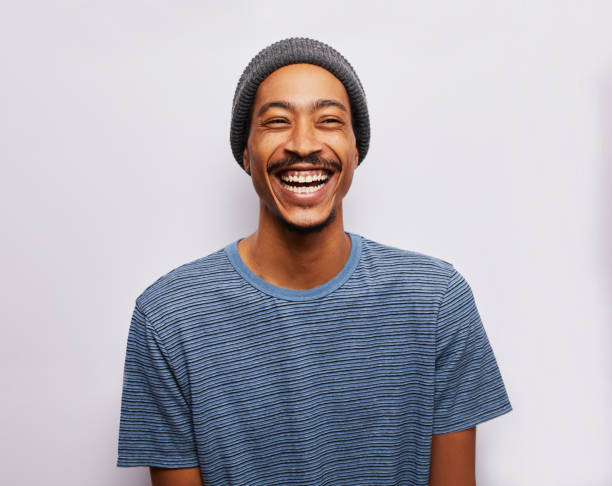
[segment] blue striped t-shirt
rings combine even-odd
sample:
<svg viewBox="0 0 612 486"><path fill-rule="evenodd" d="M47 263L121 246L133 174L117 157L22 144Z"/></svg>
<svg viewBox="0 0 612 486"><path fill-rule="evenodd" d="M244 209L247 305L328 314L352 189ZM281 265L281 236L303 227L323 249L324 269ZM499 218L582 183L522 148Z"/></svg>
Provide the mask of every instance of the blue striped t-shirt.
<svg viewBox="0 0 612 486"><path fill-rule="evenodd" d="M306 290L291 290L274 286L254 274L242 261L235 242L218 251L174 269L154 282L136 299L127 342L118 444L118 466L200 467L204 485L234 485L427 485L432 435L466 429L513 410L468 283L448 262L420 253L392 248L351 233L350 257L339 274L321 286Z"/></svg>

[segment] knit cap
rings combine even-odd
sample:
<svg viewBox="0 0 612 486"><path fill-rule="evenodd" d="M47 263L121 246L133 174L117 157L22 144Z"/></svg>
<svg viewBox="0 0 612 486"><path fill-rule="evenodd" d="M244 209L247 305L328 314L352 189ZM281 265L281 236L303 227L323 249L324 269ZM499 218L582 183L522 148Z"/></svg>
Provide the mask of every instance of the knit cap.
<svg viewBox="0 0 612 486"><path fill-rule="evenodd" d="M281 67L292 64L303 63L317 65L329 71L343 83L349 98L353 125L359 157L358 164L364 159L368 151L370 136L370 125L365 93L359 78L351 65L338 51L324 43L310 38L294 37L278 41L261 50L249 63L241 75L233 97L230 137L230 145L235 159L242 168L242 154L248 138L251 113L255 95L260 83L273 72Z"/></svg>

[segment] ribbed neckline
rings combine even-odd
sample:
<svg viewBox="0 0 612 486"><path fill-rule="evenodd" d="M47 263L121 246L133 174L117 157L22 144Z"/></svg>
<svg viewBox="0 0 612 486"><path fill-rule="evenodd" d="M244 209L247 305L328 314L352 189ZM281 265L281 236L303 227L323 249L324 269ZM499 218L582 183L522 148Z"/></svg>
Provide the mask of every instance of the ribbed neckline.
<svg viewBox="0 0 612 486"><path fill-rule="evenodd" d="M351 240L351 248L349 256L342 270L331 279L323 284L313 288L304 290L288 289L271 284L258 276L247 267L240 255L237 247L239 239L227 245L224 250L230 262L236 271L250 284L257 289L271 296L286 300L295 301L305 301L314 300L326 296L338 288L346 282L352 274L360 260L362 241L362 236L347 232Z"/></svg>

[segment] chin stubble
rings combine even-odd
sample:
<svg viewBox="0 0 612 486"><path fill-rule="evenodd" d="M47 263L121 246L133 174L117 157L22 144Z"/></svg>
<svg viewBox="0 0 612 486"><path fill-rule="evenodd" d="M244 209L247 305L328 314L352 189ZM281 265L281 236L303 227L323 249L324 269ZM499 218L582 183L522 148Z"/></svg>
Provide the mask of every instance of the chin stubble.
<svg viewBox="0 0 612 486"><path fill-rule="evenodd" d="M302 226L296 225L290 222L285 219L279 214L277 214L277 217L282 224L284 228L291 232L302 234L310 234L319 232L333 222L336 216L336 208L333 208L327 218L322 222L312 226Z"/></svg>

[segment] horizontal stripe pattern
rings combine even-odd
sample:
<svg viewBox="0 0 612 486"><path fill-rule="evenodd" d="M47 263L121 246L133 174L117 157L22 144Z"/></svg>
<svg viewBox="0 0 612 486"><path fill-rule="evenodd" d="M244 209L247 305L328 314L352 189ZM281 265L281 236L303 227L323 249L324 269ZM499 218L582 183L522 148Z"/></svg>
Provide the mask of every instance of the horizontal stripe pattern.
<svg viewBox="0 0 612 486"><path fill-rule="evenodd" d="M311 291L289 291L261 283L238 261L236 244L176 268L153 283L136 300L128 336L122 396L117 466L154 466L174 468L200 466L205 485L427 485L432 434L463 430L505 413L512 409L469 285L450 263L430 256L390 247L353 234L350 259L334 281Z"/></svg>

